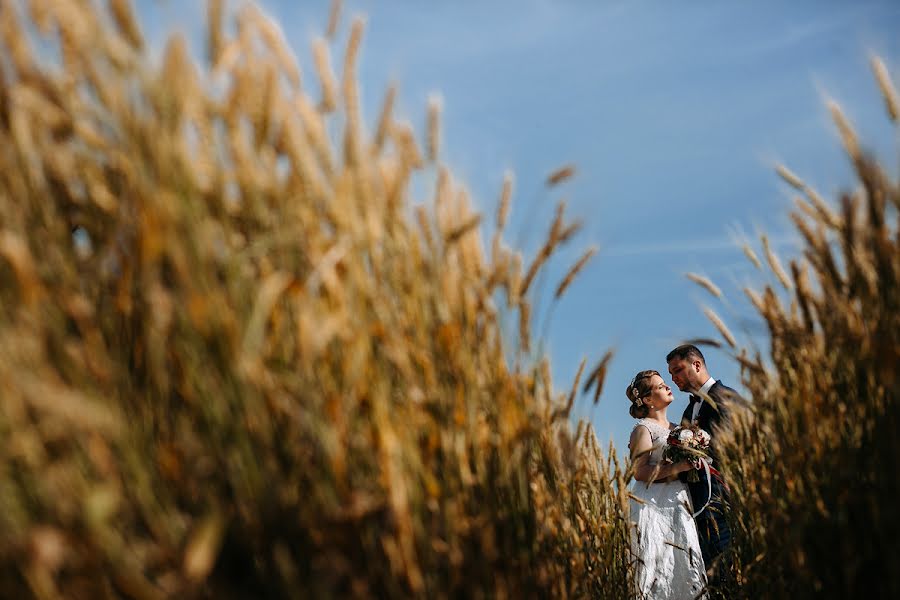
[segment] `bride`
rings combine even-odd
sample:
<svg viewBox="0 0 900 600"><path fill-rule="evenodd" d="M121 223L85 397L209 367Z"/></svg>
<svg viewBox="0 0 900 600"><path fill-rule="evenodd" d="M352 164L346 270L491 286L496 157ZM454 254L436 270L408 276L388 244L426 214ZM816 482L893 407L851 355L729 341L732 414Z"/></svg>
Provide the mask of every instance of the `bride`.
<svg viewBox="0 0 900 600"><path fill-rule="evenodd" d="M636 562L636 581L640 598L657 600L706 598L706 578L689 493L685 484L678 479L679 474L693 468L687 460L672 465L660 462L670 429L674 427L666 418L666 410L673 400L672 391L656 370L646 370L638 373L627 387L626 394L631 403L629 413L638 421L631 434L629 445L633 465L635 481L631 490L632 551Z"/></svg>

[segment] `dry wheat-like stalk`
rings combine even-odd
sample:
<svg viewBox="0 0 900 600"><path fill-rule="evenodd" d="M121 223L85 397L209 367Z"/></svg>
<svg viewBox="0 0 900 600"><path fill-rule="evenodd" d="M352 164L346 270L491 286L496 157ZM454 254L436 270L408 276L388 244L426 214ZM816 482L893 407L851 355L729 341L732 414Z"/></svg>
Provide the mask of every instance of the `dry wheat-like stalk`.
<svg viewBox="0 0 900 600"><path fill-rule="evenodd" d="M874 55L871 59L871 65L881 92L884 99L887 112L892 121L896 123L900 120L900 100L897 91L892 82L887 68L881 58Z"/></svg>
<svg viewBox="0 0 900 600"><path fill-rule="evenodd" d="M715 311L708 307L704 307L703 311L706 316L719 332L729 346L735 349L737 345L736 340L733 335L722 320Z"/></svg>
<svg viewBox="0 0 900 600"><path fill-rule="evenodd" d="M741 244L741 249L746 258L753 264L756 269L761 270L762 268L762 264L758 257L756 253L747 241Z"/></svg>
<svg viewBox="0 0 900 600"><path fill-rule="evenodd" d="M571 178L575 175L576 170L573 165L565 165L555 170L546 178L546 186L555 186Z"/></svg>
<svg viewBox="0 0 900 600"><path fill-rule="evenodd" d="M337 107L338 97L336 80L331 65L330 55L327 44L324 40L319 39L314 42L313 47L313 55L316 72L320 82L322 95L319 106L319 109L326 113L334 111Z"/></svg>
<svg viewBox="0 0 900 600"><path fill-rule="evenodd" d="M592 370L586 379L583 388L583 392L586 393L593 387L594 391L593 403L596 404L599 400L600 395L605 382L605 379L609 364L615 354L609 349L601 358Z"/></svg>
<svg viewBox="0 0 900 600"><path fill-rule="evenodd" d="M388 134L392 126L393 110L396 99L397 91L396 85L391 85L387 89L373 139L373 153L377 154L381 152L385 143L388 138Z"/></svg>
<svg viewBox="0 0 900 600"><path fill-rule="evenodd" d="M790 290L792 286L789 278L782 265L780 260L771 247L767 236L762 235L761 240L768 264L784 288Z"/></svg>
<svg viewBox="0 0 900 600"><path fill-rule="evenodd" d="M343 3L342 0L332 0L330 7L328 20L326 28L326 36L330 39L334 37L337 31Z"/></svg>
<svg viewBox="0 0 900 600"><path fill-rule="evenodd" d="M469 217L466 221L447 232L445 236L444 241L446 246L451 246L457 242L468 233L475 230L481 223L482 217L480 214L476 214Z"/></svg>
<svg viewBox="0 0 900 600"><path fill-rule="evenodd" d="M207 3L207 25L208 29L207 42L207 53L210 64L215 65L219 64L223 48L223 33L222 29L225 11L224 9L225 0L209 0Z"/></svg>
<svg viewBox="0 0 900 600"><path fill-rule="evenodd" d="M776 168L777 174L787 183L798 190L802 191L806 188L806 184L795 174L783 165L779 164Z"/></svg>
<svg viewBox="0 0 900 600"><path fill-rule="evenodd" d="M510 264L508 277L506 283L508 298L508 307L512 308L517 305L521 299L523 258L520 252L515 252L512 257Z"/></svg>
<svg viewBox="0 0 900 600"><path fill-rule="evenodd" d="M804 191L807 197L818 212L820 220L833 229L839 229L841 225L840 217L831 209L821 197L816 190L806 187Z"/></svg>
<svg viewBox="0 0 900 600"><path fill-rule="evenodd" d="M722 297L722 293L719 287L714 284L709 278L698 274L689 272L685 274L687 278L707 290L709 293L718 298Z"/></svg>
<svg viewBox="0 0 900 600"><path fill-rule="evenodd" d="M587 250L584 253L569 270L557 287L554 297L559 299L565 292L575 278L597 252L597 247L592 247Z"/></svg>
<svg viewBox="0 0 900 600"><path fill-rule="evenodd" d="M530 332L531 310L531 305L527 300L523 299L518 302L519 318L519 342L522 348L526 352L530 352L531 348L531 336Z"/></svg>
<svg viewBox="0 0 900 600"><path fill-rule="evenodd" d="M429 97L428 106L427 125L426 129L427 133L427 144L426 142L428 160L432 162L436 162L439 156L440 140L440 118L442 107L442 100L440 96Z"/></svg>
<svg viewBox="0 0 900 600"><path fill-rule="evenodd" d="M501 192L496 215L496 227L498 231L502 231L505 227L508 218L512 193L513 183L513 175L509 172L505 172Z"/></svg>
<svg viewBox="0 0 900 600"><path fill-rule="evenodd" d="M861 158L858 140L855 132L838 104L833 101L828 101L828 108L837 127L843 143L845 150L852 160L857 161Z"/></svg>
<svg viewBox="0 0 900 600"><path fill-rule="evenodd" d="M568 396L564 410L559 415L563 417L568 417L574 404L579 384L586 365L587 358L583 358L581 361ZM580 436L580 433L576 432L575 437L577 440ZM579 429L583 427L583 421L578 424Z"/></svg>
<svg viewBox="0 0 900 600"><path fill-rule="evenodd" d="M140 49L143 45L143 37L141 33L140 28L136 20L130 4L127 0L110 0L110 4L111 12L120 31L131 45L136 49Z"/></svg>

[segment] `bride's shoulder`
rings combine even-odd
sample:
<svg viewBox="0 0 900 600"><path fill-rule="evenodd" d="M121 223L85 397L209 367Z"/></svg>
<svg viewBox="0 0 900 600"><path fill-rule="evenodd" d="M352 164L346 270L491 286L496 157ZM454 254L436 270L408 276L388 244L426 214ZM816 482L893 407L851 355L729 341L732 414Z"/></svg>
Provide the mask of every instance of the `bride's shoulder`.
<svg viewBox="0 0 900 600"><path fill-rule="evenodd" d="M631 435L632 439L645 435L651 438L654 438L658 432L659 424L653 422L645 419L639 419L635 424L632 429Z"/></svg>
<svg viewBox="0 0 900 600"><path fill-rule="evenodd" d="M655 421L647 419L640 419L635 425L632 431L632 437L641 435L641 431L645 431L647 435L653 443L668 436L671 425L667 427Z"/></svg>
<svg viewBox="0 0 900 600"><path fill-rule="evenodd" d="M650 430L650 424L644 419L638 419L632 429L632 434L642 429L646 430Z"/></svg>
<svg viewBox="0 0 900 600"><path fill-rule="evenodd" d="M633 452L637 449L642 448L652 443L652 433L649 427L644 423L639 420L632 429L628 445L629 449Z"/></svg>
<svg viewBox="0 0 900 600"><path fill-rule="evenodd" d="M648 434L652 435L654 432L654 424L644 419L639 419L634 425L631 432L631 437L638 436L644 434Z"/></svg>

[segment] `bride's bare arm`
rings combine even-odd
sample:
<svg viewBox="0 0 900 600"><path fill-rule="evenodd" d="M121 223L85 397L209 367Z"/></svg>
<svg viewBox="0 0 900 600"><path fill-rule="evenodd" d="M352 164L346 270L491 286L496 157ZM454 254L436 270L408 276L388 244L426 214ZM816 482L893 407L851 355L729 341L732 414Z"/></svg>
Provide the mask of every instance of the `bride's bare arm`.
<svg viewBox="0 0 900 600"><path fill-rule="evenodd" d="M672 464L649 465L649 458L652 447L651 437L646 427L640 426L633 430L629 444L634 471L634 478L639 481L646 482L664 481L682 472L690 470L692 467L688 461L682 461Z"/></svg>

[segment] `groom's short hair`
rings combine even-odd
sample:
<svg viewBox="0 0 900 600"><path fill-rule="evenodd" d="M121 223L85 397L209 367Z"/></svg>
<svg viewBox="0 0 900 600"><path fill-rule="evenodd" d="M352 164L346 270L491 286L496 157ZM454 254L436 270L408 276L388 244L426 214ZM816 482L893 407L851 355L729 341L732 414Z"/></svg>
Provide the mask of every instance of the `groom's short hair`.
<svg viewBox="0 0 900 600"><path fill-rule="evenodd" d="M674 359L693 361L695 359L699 359L704 366L705 364L705 359L701 351L695 346L691 344L685 344L677 347L668 353L666 357L666 363L670 362Z"/></svg>

